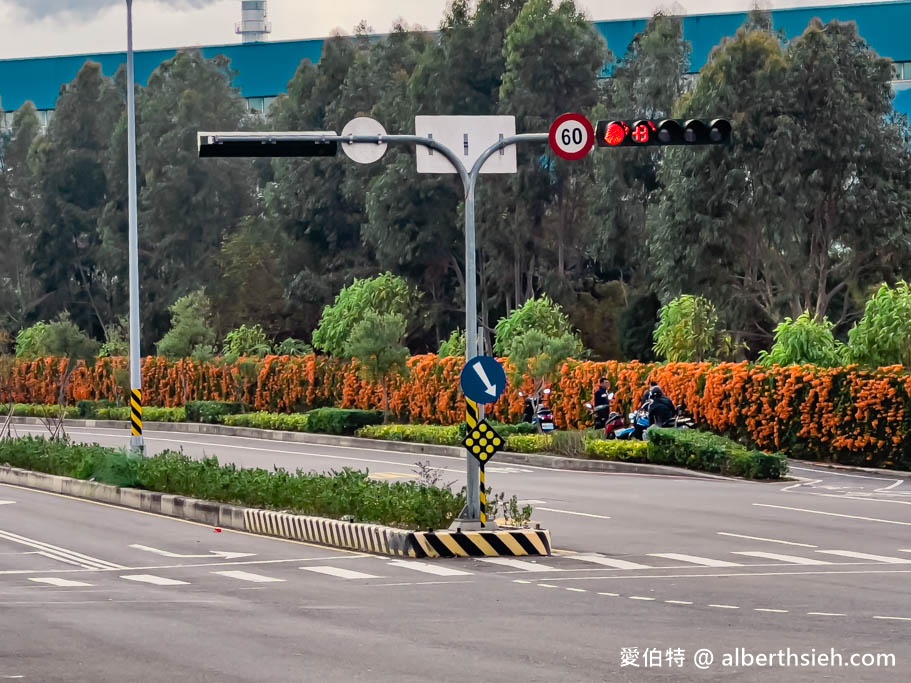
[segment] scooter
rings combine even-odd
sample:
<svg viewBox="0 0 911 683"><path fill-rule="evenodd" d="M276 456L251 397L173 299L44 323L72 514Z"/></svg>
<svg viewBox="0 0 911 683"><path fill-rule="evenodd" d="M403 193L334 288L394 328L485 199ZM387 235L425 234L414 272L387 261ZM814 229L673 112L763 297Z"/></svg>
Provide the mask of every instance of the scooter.
<svg viewBox="0 0 911 683"><path fill-rule="evenodd" d="M519 396L525 398L525 415L524 420L536 426L539 433L545 434L550 433L556 430L553 411L546 404L546 397L550 395L551 390L547 387L543 392L528 396L519 391Z"/></svg>
<svg viewBox="0 0 911 683"><path fill-rule="evenodd" d="M616 438L626 440L645 440L644 435L650 424L648 412L651 401L649 400L640 407L640 409L630 414L629 419L631 426L616 432ZM676 415L660 426L664 428L685 429L695 429L696 425L694 420L684 414L683 406L676 408Z"/></svg>
<svg viewBox="0 0 911 683"><path fill-rule="evenodd" d="M591 403L584 403L585 407L591 411L594 419L594 426L596 430L604 429L604 438L609 439L615 439L617 432L625 427L625 422L623 417L620 413L611 410L611 405L615 394L611 392L608 396L608 404L594 408Z"/></svg>

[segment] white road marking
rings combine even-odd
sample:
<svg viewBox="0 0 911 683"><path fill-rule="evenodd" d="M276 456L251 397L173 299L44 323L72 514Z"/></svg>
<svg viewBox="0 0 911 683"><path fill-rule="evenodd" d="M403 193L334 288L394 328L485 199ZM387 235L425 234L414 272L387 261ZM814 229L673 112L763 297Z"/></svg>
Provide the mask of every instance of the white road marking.
<svg viewBox="0 0 911 683"><path fill-rule="evenodd" d="M484 558L477 558L479 561L513 568L529 572L558 572L563 570L561 569L526 561L508 558L494 557L486 557Z"/></svg>
<svg viewBox="0 0 911 683"><path fill-rule="evenodd" d="M816 514L837 517L891 524L906 526L911 526L911 522L905 522L866 517L837 513L808 509L790 507L758 503L753 503L753 506L772 508ZM845 498L842 496L835 496L839 498Z"/></svg>
<svg viewBox="0 0 911 683"><path fill-rule="evenodd" d="M884 492L890 490L899 486L905 481L900 479L895 481L895 482L888 486L877 489L875 489L875 492Z"/></svg>
<svg viewBox="0 0 911 683"><path fill-rule="evenodd" d="M818 616L846 616L846 613L838 613L818 612L808 612L807 615Z"/></svg>
<svg viewBox="0 0 911 683"><path fill-rule="evenodd" d="M715 567L729 567L744 566L741 564L735 563L696 556L674 553L650 553L649 556L659 557L674 560L686 562L702 566Z"/></svg>
<svg viewBox="0 0 911 683"><path fill-rule="evenodd" d="M663 602L670 604L690 605L694 604L694 603L690 601L670 600L666 600Z"/></svg>
<svg viewBox="0 0 911 683"><path fill-rule="evenodd" d="M880 569L862 570L833 570L826 570L788 571L774 572L751 572L747 571L731 573L697 574L653 574L628 575L576 576L564 578L553 578L554 581L563 581L605 580L609 579L620 580L647 579L654 580L665 579L718 578L746 577L804 576L813 575L866 574L911 574L911 570ZM839 563L833 566L850 565L855 563ZM859 564L873 564L871 563L856 563Z"/></svg>
<svg viewBox="0 0 911 683"><path fill-rule="evenodd" d="M514 580L514 583L525 584L530 584L533 582L528 580L516 579L518 580Z"/></svg>
<svg viewBox="0 0 911 683"><path fill-rule="evenodd" d="M399 567L439 576L468 576L473 573L448 567L435 565L429 563L401 560L394 560L386 563L391 566Z"/></svg>
<svg viewBox="0 0 911 683"><path fill-rule="evenodd" d="M788 613L788 610L779 609L761 608L754 608L754 611L760 612L775 613Z"/></svg>
<svg viewBox="0 0 911 683"><path fill-rule="evenodd" d="M890 564L911 564L911 559L907 558L899 558L872 554L842 550L817 550L816 552L826 554L846 557Z"/></svg>
<svg viewBox="0 0 911 683"><path fill-rule="evenodd" d="M814 484L818 483L822 481L820 478L815 480L804 480L799 482L795 484L789 485L781 489L782 492L791 492L792 489L801 487L802 486L810 486Z"/></svg>
<svg viewBox="0 0 911 683"><path fill-rule="evenodd" d="M569 559L577 560L602 565L619 569L649 569L652 567L620 559L606 557L598 554L580 554L578 555L570 555Z"/></svg>
<svg viewBox="0 0 911 683"><path fill-rule="evenodd" d="M607 592L599 592L598 595L601 595L611 597L620 597L620 594Z"/></svg>
<svg viewBox="0 0 911 683"><path fill-rule="evenodd" d="M652 597L638 596L629 596L629 599L633 600L646 601L654 601L657 599Z"/></svg>
<svg viewBox="0 0 911 683"><path fill-rule="evenodd" d="M29 578L30 581L47 584L59 587L91 587L93 584L70 580L50 577L51 578Z"/></svg>
<svg viewBox="0 0 911 683"><path fill-rule="evenodd" d="M571 587L567 587L566 589L567 591L580 592L588 592L584 589L575 588Z"/></svg>
<svg viewBox="0 0 911 683"><path fill-rule="evenodd" d="M541 507L537 507L536 510L577 516L600 519L603 519L607 520L612 518L610 517L596 514L579 512L556 509Z"/></svg>
<svg viewBox="0 0 911 683"><path fill-rule="evenodd" d="M748 536L740 534L724 532L716 532L720 535L741 538L749 540L753 540L770 542L801 547L816 548L819 546L808 544L761 537Z"/></svg>
<svg viewBox="0 0 911 683"><path fill-rule="evenodd" d="M375 586L391 587L402 586L416 586L439 585L464 584L471 583L473 581L466 581L431 581L409 582L383 583L371 584Z"/></svg>
<svg viewBox="0 0 911 683"><path fill-rule="evenodd" d="M546 504L546 501L533 499L526 500L519 500L517 504L524 505L539 505Z"/></svg>
<svg viewBox="0 0 911 683"><path fill-rule="evenodd" d="M56 554L49 551L39 551L35 553L50 559L86 569L96 569L96 567L72 559L66 556Z"/></svg>
<svg viewBox="0 0 911 683"><path fill-rule="evenodd" d="M886 616L874 616L873 619L892 620L907 621L911 622L911 618L900 617Z"/></svg>
<svg viewBox="0 0 911 683"><path fill-rule="evenodd" d="M151 575L124 575L119 578L128 580L162 586L188 585L188 582L182 581Z"/></svg>
<svg viewBox="0 0 911 683"><path fill-rule="evenodd" d="M138 544L133 544L128 547L171 558L188 559L212 559L216 558L229 559L238 559L238 558L255 556L255 553L247 553L220 551L210 551L210 553L202 555L198 554L180 554Z"/></svg>
<svg viewBox="0 0 911 683"><path fill-rule="evenodd" d="M836 476L884 481L894 481L890 478L879 477L864 475L826 470L825 472L815 469L797 466L791 466L788 470L795 470L813 472L817 474L824 474L830 476Z"/></svg>
<svg viewBox="0 0 911 683"><path fill-rule="evenodd" d="M0 530L0 539L27 546L46 553L50 553L59 558L68 558L71 564L76 564L88 568L111 569L126 569L126 567L95 558L73 551L25 537L8 531Z"/></svg>
<svg viewBox="0 0 911 683"><path fill-rule="evenodd" d="M359 579L365 579L382 578L382 577L366 573L328 566L316 566L314 567L299 567L304 570L328 575L348 580Z"/></svg>
<svg viewBox="0 0 911 683"><path fill-rule="evenodd" d="M807 565L829 565L834 563L821 560L796 556L772 553L761 551L737 551L732 553L740 555L763 558L764 559L778 560L794 564Z"/></svg>
<svg viewBox="0 0 911 683"><path fill-rule="evenodd" d="M244 581L259 583L283 582L286 580L242 571L219 571L212 573L219 575Z"/></svg>
<svg viewBox="0 0 911 683"><path fill-rule="evenodd" d="M725 609L739 609L739 607L737 606L726 605L720 604L709 604L708 607L718 608Z"/></svg>
<svg viewBox="0 0 911 683"><path fill-rule="evenodd" d="M866 502L896 504L911 505L911 501L906 501L869 497L873 495L872 493L852 492L838 495L836 494L828 494L812 492L807 492L803 495L809 495L821 497L828 497L843 500L852 500ZM900 494L891 494L894 495L902 495Z"/></svg>
<svg viewBox="0 0 911 683"><path fill-rule="evenodd" d="M0 505L6 505L15 504L16 502L17 501L9 500L0 500Z"/></svg>
<svg viewBox="0 0 911 683"><path fill-rule="evenodd" d="M549 584L540 583L536 585L539 587L550 588L556 588L560 587L555 585Z"/></svg>

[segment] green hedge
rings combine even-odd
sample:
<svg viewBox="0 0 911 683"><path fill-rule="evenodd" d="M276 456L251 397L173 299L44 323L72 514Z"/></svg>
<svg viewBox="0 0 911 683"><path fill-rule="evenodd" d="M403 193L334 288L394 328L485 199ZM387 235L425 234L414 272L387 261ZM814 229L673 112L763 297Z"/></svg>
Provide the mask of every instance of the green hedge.
<svg viewBox="0 0 911 683"><path fill-rule="evenodd" d="M309 419L307 415L298 413L290 414L261 412L232 415L227 415L222 418L222 423L228 426L247 427L254 428L286 431L305 432L309 431L308 427Z"/></svg>
<svg viewBox="0 0 911 683"><path fill-rule="evenodd" d="M16 403L13 408L13 415L17 417L46 417L55 418L59 416L61 410L61 406L53 404L49 405L33 404L20 404ZM70 419L74 419L79 417L78 407L70 406L63 408L65 418ZM2 407L3 415L8 414L9 408L9 403Z"/></svg>
<svg viewBox="0 0 911 683"><path fill-rule="evenodd" d="M589 458L613 461L638 462L646 462L648 458L648 443L637 441L596 439L585 440L585 453Z"/></svg>
<svg viewBox="0 0 911 683"><path fill-rule="evenodd" d="M383 423L383 413L379 411L358 410L333 408L320 408L308 412L308 432L321 433L339 435L354 435L358 429L366 426L379 424Z"/></svg>
<svg viewBox="0 0 911 683"><path fill-rule="evenodd" d="M432 487L414 481L390 483L370 480L367 472L347 469L327 475L282 470L240 469L232 465L221 465L215 457L195 460L181 453L170 451L151 458L135 458L122 451L94 445L76 445L66 441L28 437L0 441L0 464L57 475L97 481L123 487L131 487L231 504L339 519L352 517L354 521L380 524L410 529L446 529L464 507L465 496L445 488Z"/></svg>
<svg viewBox="0 0 911 683"><path fill-rule="evenodd" d="M224 416L236 414L244 412L244 407L241 403L214 401L192 401L186 403L186 421L197 423L219 424Z"/></svg>
<svg viewBox="0 0 911 683"><path fill-rule="evenodd" d="M459 425L448 426L428 425L396 425L379 425L363 427L356 432L357 437L376 439L437 445L458 446L461 441Z"/></svg>
<svg viewBox="0 0 911 683"><path fill-rule="evenodd" d="M710 433L691 430L657 429L649 431L648 462L683 467L690 469L755 479L779 479L788 473L787 457L781 454L768 454L758 451L751 451L738 443L726 438Z"/></svg>
<svg viewBox="0 0 911 683"><path fill-rule="evenodd" d="M187 422L187 417L185 408L163 408L152 406L146 406L142 408L142 417L145 422ZM125 421L129 421L131 409L127 407L113 407L111 408L99 408L95 410L92 419L102 420Z"/></svg>

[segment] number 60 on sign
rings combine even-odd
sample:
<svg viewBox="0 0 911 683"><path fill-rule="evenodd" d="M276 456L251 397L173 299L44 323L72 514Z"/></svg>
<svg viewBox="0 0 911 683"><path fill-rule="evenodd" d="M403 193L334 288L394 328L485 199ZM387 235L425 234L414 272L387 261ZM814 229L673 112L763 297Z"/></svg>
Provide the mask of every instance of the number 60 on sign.
<svg viewBox="0 0 911 683"><path fill-rule="evenodd" d="M557 118L553 123L550 129L549 136L550 145L554 152L562 159L573 161L580 160L586 157L594 147L595 141L595 132L594 128L587 118L580 114L574 113L567 113Z"/></svg>

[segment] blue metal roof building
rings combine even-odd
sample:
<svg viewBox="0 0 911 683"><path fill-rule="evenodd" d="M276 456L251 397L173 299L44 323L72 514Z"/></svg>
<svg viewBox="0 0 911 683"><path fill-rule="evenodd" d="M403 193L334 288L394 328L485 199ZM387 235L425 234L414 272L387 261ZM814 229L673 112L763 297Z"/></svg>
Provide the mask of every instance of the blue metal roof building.
<svg viewBox="0 0 911 683"><path fill-rule="evenodd" d="M774 25L790 38L800 35L813 18L856 22L861 35L876 52L896 62L896 107L911 115L911 1L901 1L777 10L772 12ZM301 61L307 59L315 63L320 59L324 40L311 40L271 42L201 47L202 54L208 58L220 54L227 56L238 75L235 83L254 108L263 109L271 99L285 91ZM0 106L8 112L15 111L27 101L32 101L41 112L54 109L61 86L72 81L85 63L90 60L101 64L105 74L113 76L126 59L125 52L40 58L0 60ZM696 72L704 65L712 49L728 36L733 36L746 19L747 13L688 16L684 18L684 36L692 45L691 71ZM647 19L597 22L597 27L618 59L623 57L634 36L645 28ZM175 49L136 52L136 80L143 85L160 64L176 54Z"/></svg>

